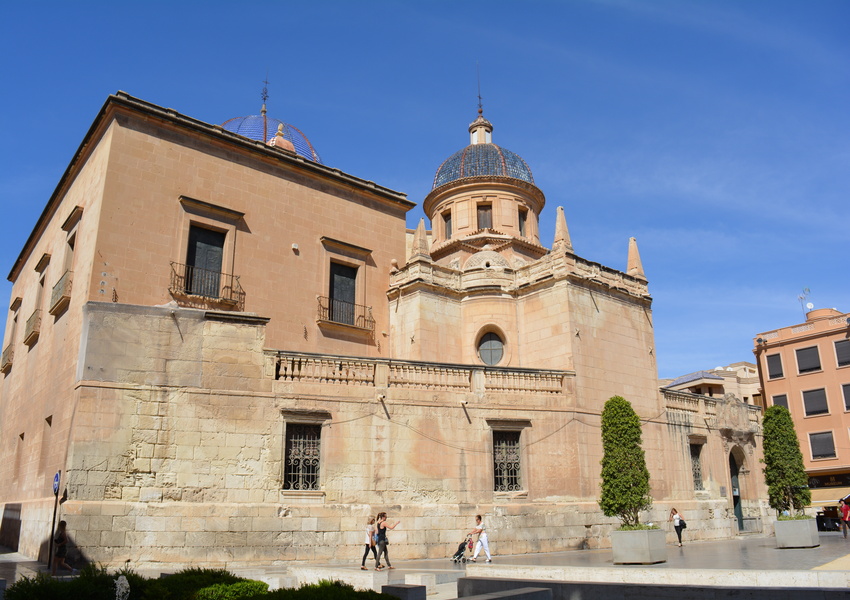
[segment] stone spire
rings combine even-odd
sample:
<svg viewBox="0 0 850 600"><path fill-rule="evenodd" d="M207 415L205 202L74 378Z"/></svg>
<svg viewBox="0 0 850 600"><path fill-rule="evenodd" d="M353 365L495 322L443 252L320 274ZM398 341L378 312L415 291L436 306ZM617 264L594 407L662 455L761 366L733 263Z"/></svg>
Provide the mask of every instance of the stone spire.
<svg viewBox="0 0 850 600"><path fill-rule="evenodd" d="M627 274L636 278L646 281L646 279L637 245L636 238L632 237L629 240L627 267Z"/></svg>
<svg viewBox="0 0 850 600"><path fill-rule="evenodd" d="M428 262L432 262L425 226L424 217L420 221L414 234L412 245L412 250L408 262L412 262L415 260L424 260Z"/></svg>
<svg viewBox="0 0 850 600"><path fill-rule="evenodd" d="M566 221L563 207L557 207L556 226L554 241L553 246L553 250L560 252L565 251L573 253L573 249Z"/></svg>

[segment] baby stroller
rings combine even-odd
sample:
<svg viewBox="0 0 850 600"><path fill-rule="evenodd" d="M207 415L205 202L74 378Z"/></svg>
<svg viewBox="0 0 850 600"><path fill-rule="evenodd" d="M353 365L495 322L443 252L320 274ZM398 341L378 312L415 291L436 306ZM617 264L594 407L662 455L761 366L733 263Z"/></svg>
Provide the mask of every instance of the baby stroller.
<svg viewBox="0 0 850 600"><path fill-rule="evenodd" d="M452 557L452 561L456 563L466 563L467 561L466 553L467 549L471 552L473 548L472 536L468 535L465 540L460 543L455 554Z"/></svg>

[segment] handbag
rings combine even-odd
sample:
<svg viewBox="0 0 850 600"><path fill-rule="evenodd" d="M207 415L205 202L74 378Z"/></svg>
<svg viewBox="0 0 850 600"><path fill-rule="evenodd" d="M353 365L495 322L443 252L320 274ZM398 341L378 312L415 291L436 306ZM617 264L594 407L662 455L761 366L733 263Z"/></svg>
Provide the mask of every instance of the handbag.
<svg viewBox="0 0 850 600"><path fill-rule="evenodd" d="M687 527L687 525L684 519L680 519L680 525L681 529L686 529Z"/></svg>

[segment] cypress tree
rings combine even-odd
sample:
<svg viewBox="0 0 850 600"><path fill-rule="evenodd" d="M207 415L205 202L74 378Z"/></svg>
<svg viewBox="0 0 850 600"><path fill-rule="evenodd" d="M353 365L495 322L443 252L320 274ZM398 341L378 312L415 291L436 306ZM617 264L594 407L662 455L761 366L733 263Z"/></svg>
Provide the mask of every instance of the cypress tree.
<svg viewBox="0 0 850 600"><path fill-rule="evenodd" d="M649 494L649 475L642 446L642 436L640 420L629 402L620 396L614 396L607 401L602 412L602 442L603 446L601 496L599 505L605 515L619 517L623 526L635 526L639 524L639 511L648 509L653 502Z"/></svg>
<svg viewBox="0 0 850 600"><path fill-rule="evenodd" d="M765 411L763 422L764 476L768 487L769 505L779 513L794 510L799 512L811 502L811 493L808 487L808 478L804 468L803 459L792 419L789 410L783 406L773 405Z"/></svg>

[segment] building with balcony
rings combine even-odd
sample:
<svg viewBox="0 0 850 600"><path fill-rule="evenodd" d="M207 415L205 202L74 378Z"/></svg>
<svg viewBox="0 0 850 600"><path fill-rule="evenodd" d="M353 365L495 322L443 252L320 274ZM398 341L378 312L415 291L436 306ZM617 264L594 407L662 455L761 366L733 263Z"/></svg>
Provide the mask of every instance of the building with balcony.
<svg viewBox="0 0 850 600"><path fill-rule="evenodd" d="M754 340L754 353L756 357L763 394L768 406L783 405L791 412L812 491L812 505L817 506L836 506L837 500L850 494L850 313L842 313L835 309L818 309L807 312L805 322L758 334Z"/></svg>
<svg viewBox="0 0 850 600"><path fill-rule="evenodd" d="M719 366L713 369L697 371L672 379L659 380L660 385L664 388L677 391L682 391L714 397L723 397L728 393L740 401L763 408L763 404L757 366L753 363L743 361L724 366Z"/></svg>
<svg viewBox="0 0 850 600"><path fill-rule="evenodd" d="M44 558L53 507L52 481L61 470L62 510L74 545L86 558L108 564L242 566L292 560L330 560L359 553L364 519L384 509L403 522L393 534L394 557L442 557L475 513L486 513L500 552L513 553L605 546L616 522L599 512L600 412L609 396L624 395L641 417L655 506L644 519L660 522L674 505L688 515L691 536L711 539L762 526L757 410L748 405L676 391L658 393L650 294L635 240L624 241L624 272L578 256L572 245L564 212L559 209L552 248L544 247L538 223L546 199L520 156L492 143L492 125L481 112L469 128L470 143L440 165L423 206L432 226L406 230L405 215L414 205L404 194L326 166L301 130L261 114L212 125L120 93L107 98L8 275L13 287L4 337L0 391L1 544Z"/></svg>

